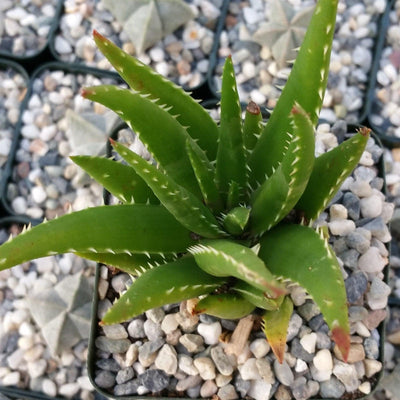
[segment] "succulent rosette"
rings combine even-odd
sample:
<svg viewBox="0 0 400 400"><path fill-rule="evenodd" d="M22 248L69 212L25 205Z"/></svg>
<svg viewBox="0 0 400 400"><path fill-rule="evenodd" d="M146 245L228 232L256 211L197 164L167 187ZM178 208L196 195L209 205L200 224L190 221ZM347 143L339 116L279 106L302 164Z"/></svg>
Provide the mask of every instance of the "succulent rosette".
<svg viewBox="0 0 400 400"><path fill-rule="evenodd" d="M287 329L293 306L289 295L291 283L302 286L319 307L345 360L349 353L350 339L346 294L343 275L336 257L328 242L328 232L313 223L357 164L368 140L369 130L363 129L334 149L316 158L314 133L326 86L337 4L337 0L319 0L288 80L268 122L264 125L259 107L253 103L248 104L243 121L232 61L228 56L223 70L220 123L216 123L205 109L187 93L117 47L95 31L94 41L128 85L129 89L104 85L82 89L82 95L115 111L135 132L151 154L152 160L148 162L122 144L112 141L112 146L124 161L82 155L70 158L118 199L120 204L95 207L68 214L26 230L0 247L0 269L8 268L31 259L68 252L115 267L133 275L133 282L107 312L100 324L113 324L130 319L152 308L197 297L192 313L206 313L224 318L240 318L256 310L262 316L264 333L279 361L283 360Z"/></svg>

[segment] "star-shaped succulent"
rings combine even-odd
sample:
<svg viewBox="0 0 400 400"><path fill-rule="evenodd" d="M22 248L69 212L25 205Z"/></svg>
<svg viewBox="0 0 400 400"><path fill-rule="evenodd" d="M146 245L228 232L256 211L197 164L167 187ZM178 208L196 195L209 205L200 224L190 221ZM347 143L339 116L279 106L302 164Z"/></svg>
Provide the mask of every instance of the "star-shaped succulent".
<svg viewBox="0 0 400 400"><path fill-rule="evenodd" d="M53 355L58 355L65 349L69 349L81 340L88 338L90 329L91 303L91 297L92 288L88 279L80 273L66 277L50 290L46 291L41 291L30 296L29 301L29 307L32 317L41 328L43 336Z"/></svg>
<svg viewBox="0 0 400 400"><path fill-rule="evenodd" d="M296 57L296 51L300 46L303 40L314 9L314 7L307 7L297 12L286 0L270 0L271 20L263 25L254 33L253 38L256 42L271 49L274 58L280 67L285 67L287 62L294 60Z"/></svg>
<svg viewBox="0 0 400 400"><path fill-rule="evenodd" d="M180 0L103 0L104 7L108 9L122 26L131 41L135 46L137 54L141 53L178 28L183 25L194 17L192 10L184 1Z"/></svg>

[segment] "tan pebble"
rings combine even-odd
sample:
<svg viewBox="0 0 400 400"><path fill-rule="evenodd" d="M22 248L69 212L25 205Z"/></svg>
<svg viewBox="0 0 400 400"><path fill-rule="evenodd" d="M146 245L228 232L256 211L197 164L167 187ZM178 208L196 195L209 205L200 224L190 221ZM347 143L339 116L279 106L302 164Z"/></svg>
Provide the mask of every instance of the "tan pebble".
<svg viewBox="0 0 400 400"><path fill-rule="evenodd" d="M364 348L362 344L351 344L349 353L347 361L347 363L352 364L365 359L365 353ZM343 357L337 346L335 345L334 349L334 353L337 358L342 361L344 361Z"/></svg>

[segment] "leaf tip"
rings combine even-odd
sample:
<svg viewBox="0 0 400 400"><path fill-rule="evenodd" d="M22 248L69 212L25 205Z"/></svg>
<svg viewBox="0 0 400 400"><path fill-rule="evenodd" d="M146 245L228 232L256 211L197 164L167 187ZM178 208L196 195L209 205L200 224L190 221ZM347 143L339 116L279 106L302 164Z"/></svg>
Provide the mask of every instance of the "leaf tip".
<svg viewBox="0 0 400 400"><path fill-rule="evenodd" d="M251 114L255 115L259 115L261 111L260 108L254 101L250 101L246 108L247 111Z"/></svg>
<svg viewBox="0 0 400 400"><path fill-rule="evenodd" d="M367 137L370 135L371 131L371 129L367 127L364 126L360 127L357 131L357 133L361 134L362 136Z"/></svg>
<svg viewBox="0 0 400 400"><path fill-rule="evenodd" d="M336 326L338 327L333 328L332 331L332 338L338 347L342 355L345 362L347 362L349 354L350 348L350 336L348 331L342 327Z"/></svg>
<svg viewBox="0 0 400 400"><path fill-rule="evenodd" d="M92 88L82 88L80 91L81 96L84 98L91 98L89 97L95 94L95 90Z"/></svg>

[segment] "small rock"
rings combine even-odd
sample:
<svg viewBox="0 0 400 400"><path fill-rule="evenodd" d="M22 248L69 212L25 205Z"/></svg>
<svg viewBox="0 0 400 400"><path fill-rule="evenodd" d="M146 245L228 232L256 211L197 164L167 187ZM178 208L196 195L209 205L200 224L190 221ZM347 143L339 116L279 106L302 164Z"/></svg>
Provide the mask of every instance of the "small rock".
<svg viewBox="0 0 400 400"><path fill-rule="evenodd" d="M257 380L261 378L260 373L259 375L259 370L256 363L257 360L254 358L250 358L243 364L238 366L238 369L243 380Z"/></svg>
<svg viewBox="0 0 400 400"><path fill-rule="evenodd" d="M129 324L127 329L130 337L136 339L143 338L147 337L146 336L144 329L144 321L140 319L133 319Z"/></svg>
<svg viewBox="0 0 400 400"><path fill-rule="evenodd" d="M171 375L175 374L177 370L178 364L177 354L174 348L170 345L164 344L160 350L155 360L155 365L159 370L163 370L167 374Z"/></svg>
<svg viewBox="0 0 400 400"><path fill-rule="evenodd" d="M233 372L233 367L231 363L229 358L224 351L221 346L216 346L211 349L211 357L218 371L223 375L230 376Z"/></svg>
<svg viewBox="0 0 400 400"><path fill-rule="evenodd" d="M235 387L231 384L229 384L222 387L218 390L217 395L218 396L220 400L233 400L238 399L238 396L236 392Z"/></svg>
<svg viewBox="0 0 400 400"><path fill-rule="evenodd" d="M345 393L346 389L344 385L337 379L337 378L333 377L331 379L324 381L320 383L320 389L321 397L324 398L341 398L344 393Z"/></svg>
<svg viewBox="0 0 400 400"><path fill-rule="evenodd" d="M179 342L191 353L198 353L204 350L204 346L203 345L204 341L202 337L202 336L194 334L185 334L179 338Z"/></svg>
<svg viewBox="0 0 400 400"><path fill-rule="evenodd" d="M218 387L217 386L213 380L206 380L202 385L200 390L200 394L202 398L210 398L218 391Z"/></svg>
<svg viewBox="0 0 400 400"><path fill-rule="evenodd" d="M200 375L203 380L215 379L216 375L215 370L215 366L213 362L210 358L206 357L199 357L194 360L194 365L197 369L198 370Z"/></svg>
<svg viewBox="0 0 400 400"><path fill-rule="evenodd" d="M287 386L291 386L294 380L294 376L292 371L286 361L282 361L284 362L282 364L277 361L279 360L275 360L273 366L276 377L283 385Z"/></svg>
<svg viewBox="0 0 400 400"><path fill-rule="evenodd" d="M193 360L191 357L184 354L179 354L178 359L178 363L179 367L182 371L188 375L198 375L199 373L198 369L193 365Z"/></svg>
<svg viewBox="0 0 400 400"><path fill-rule="evenodd" d="M359 257L358 261L358 265L361 270L367 273L375 273L381 272L387 263L387 261L381 256L378 248L374 247L370 247L366 252Z"/></svg>
<svg viewBox="0 0 400 400"><path fill-rule="evenodd" d="M203 337L205 343L210 345L214 345L219 343L219 338L222 332L222 328L220 323L219 322L215 322L211 324L200 323L197 328L198 333Z"/></svg>
<svg viewBox="0 0 400 400"><path fill-rule="evenodd" d="M262 338L258 338L260 339L256 339L251 342L249 347L251 352L252 352L257 359L262 358L266 356L270 350L270 346L266 339Z"/></svg>
<svg viewBox="0 0 400 400"><path fill-rule="evenodd" d="M117 384L121 384L125 383L130 380L134 377L134 371L132 367L128 367L118 371L118 372L116 376L116 382Z"/></svg>
<svg viewBox="0 0 400 400"><path fill-rule="evenodd" d="M352 364L357 362L362 361L365 359L365 353L363 345L355 343L350 345L350 348L347 361L348 364ZM335 355L339 360L343 360L343 356L336 344L334 348L334 353Z"/></svg>
<svg viewBox="0 0 400 400"><path fill-rule="evenodd" d="M354 231L356 227L354 221L350 220L335 220L330 222L327 224L332 235L345 236L349 234L350 232Z"/></svg>
<svg viewBox="0 0 400 400"><path fill-rule="evenodd" d="M361 271L357 271L354 273L345 280L346 292L349 303L354 303L360 299L366 291L368 286L368 281L365 275Z"/></svg>
<svg viewBox="0 0 400 400"><path fill-rule="evenodd" d="M260 379L259 380L255 380L251 381L251 385L248 394L250 396L256 400L267 400L271 397L270 396L272 386L270 383L266 383L264 380Z"/></svg>
<svg viewBox="0 0 400 400"><path fill-rule="evenodd" d="M164 371L159 370L155 369L149 369L139 376L138 378L141 384L146 387L149 391L153 392L158 392L168 387L169 383L169 378Z"/></svg>
<svg viewBox="0 0 400 400"><path fill-rule="evenodd" d="M327 349L322 349L317 352L313 360L313 363L316 368L321 371L332 371L333 367L333 362L331 352Z"/></svg>
<svg viewBox="0 0 400 400"><path fill-rule="evenodd" d="M113 387L115 384L115 376L112 372L103 370L98 373L95 378L95 383L101 388L105 389Z"/></svg>
<svg viewBox="0 0 400 400"><path fill-rule="evenodd" d="M385 308L387 304L387 299L391 291L389 286L380 279L376 277L374 277L371 284L370 289L366 296L367 296L367 301L369 306L372 310L376 310Z"/></svg>
<svg viewBox="0 0 400 400"><path fill-rule="evenodd" d="M179 380L176 386L176 390L179 391L186 391L187 389L195 387L201 384L202 380L202 378L198 375L191 375L193 376L189 376L186 378Z"/></svg>
<svg viewBox="0 0 400 400"><path fill-rule="evenodd" d="M345 363L341 361L337 361L333 369L333 373L343 384L348 392L352 392L356 390L360 384L360 382L358 379L357 371L354 365Z"/></svg>
<svg viewBox="0 0 400 400"><path fill-rule="evenodd" d="M308 353L312 354L315 352L315 348L317 339L317 337L316 333L312 332L303 336L300 340L300 343L303 347Z"/></svg>

